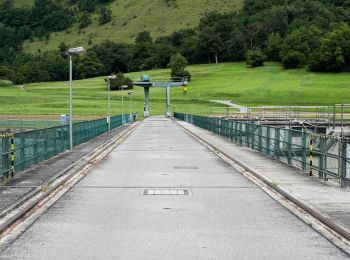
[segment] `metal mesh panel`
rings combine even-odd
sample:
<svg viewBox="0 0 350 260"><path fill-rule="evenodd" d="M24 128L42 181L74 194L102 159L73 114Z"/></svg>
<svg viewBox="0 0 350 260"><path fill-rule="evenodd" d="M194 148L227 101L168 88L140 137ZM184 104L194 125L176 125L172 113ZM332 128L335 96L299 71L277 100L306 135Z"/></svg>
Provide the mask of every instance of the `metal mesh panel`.
<svg viewBox="0 0 350 260"><path fill-rule="evenodd" d="M15 171L22 171L27 168L54 156L68 149L69 149L69 126L67 125L53 127L29 131L28 131L15 134L14 137L4 137L0 138L0 165L1 177L9 175L11 168L11 140L13 140L14 146L14 165ZM74 145L78 145L98 136L108 131L108 124L106 119L97 119L99 120L86 121L73 124L73 141ZM111 129L121 126L123 123L127 123L131 120L129 115L111 117Z"/></svg>
<svg viewBox="0 0 350 260"><path fill-rule="evenodd" d="M350 154L350 140L343 138L338 138L322 135L312 134L301 131L273 127L241 122L235 122L224 119L195 116L178 113L174 115L179 119L183 118L188 122L217 134L225 137L237 143L251 148L282 161L289 165L300 169L304 172L310 172L310 141L313 141L313 162L312 170L325 180L332 179L338 180L341 186L350 185L350 159L348 155Z"/></svg>

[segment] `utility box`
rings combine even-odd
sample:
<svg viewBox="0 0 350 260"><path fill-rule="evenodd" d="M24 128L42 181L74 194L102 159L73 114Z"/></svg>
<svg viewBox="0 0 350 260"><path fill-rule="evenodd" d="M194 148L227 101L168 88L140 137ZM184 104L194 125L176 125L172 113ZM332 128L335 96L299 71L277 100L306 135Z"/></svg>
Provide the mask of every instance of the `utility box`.
<svg viewBox="0 0 350 260"><path fill-rule="evenodd" d="M70 118L69 115L64 115L62 114L60 118L60 124L63 125L68 125L69 123Z"/></svg>

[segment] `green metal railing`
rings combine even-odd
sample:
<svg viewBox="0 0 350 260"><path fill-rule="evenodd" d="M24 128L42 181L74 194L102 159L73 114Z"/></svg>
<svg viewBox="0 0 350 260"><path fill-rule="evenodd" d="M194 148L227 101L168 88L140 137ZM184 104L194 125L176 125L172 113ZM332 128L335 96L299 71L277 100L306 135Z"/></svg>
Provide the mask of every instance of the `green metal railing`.
<svg viewBox="0 0 350 260"><path fill-rule="evenodd" d="M350 143L348 138L339 138L323 135L308 133L305 131L300 131L243 122L238 122L226 119L207 117L178 113L174 113L174 116L179 119L203 128L228 139L240 145L245 146L263 153L269 156L284 162L291 166L296 167L306 173L318 174L319 178L326 180L332 179L339 182L341 187L350 186L350 158L346 155L350 154ZM310 166L310 140L313 144L312 151L312 166Z"/></svg>
<svg viewBox="0 0 350 260"><path fill-rule="evenodd" d="M0 178L9 177L13 174L13 170L17 172L22 171L33 165L37 164L54 156L64 151L69 149L69 125L61 125L63 126L58 126L23 132L14 134L0 135ZM97 120L85 121L73 124L73 138L74 146L83 143L108 131L108 124L106 119L99 119ZM113 129L131 121L129 115L111 117L111 128ZM14 169L11 168L12 153L14 153ZM13 141L14 147L10 146Z"/></svg>
<svg viewBox="0 0 350 260"><path fill-rule="evenodd" d="M31 120L0 120L0 129L36 129L53 127L61 125L59 121L55 121Z"/></svg>

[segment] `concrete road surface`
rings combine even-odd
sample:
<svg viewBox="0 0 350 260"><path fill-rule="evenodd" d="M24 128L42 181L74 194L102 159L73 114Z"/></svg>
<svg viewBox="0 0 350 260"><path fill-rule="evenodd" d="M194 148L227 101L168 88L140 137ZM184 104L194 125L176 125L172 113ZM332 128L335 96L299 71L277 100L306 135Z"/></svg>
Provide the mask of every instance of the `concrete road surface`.
<svg viewBox="0 0 350 260"><path fill-rule="evenodd" d="M348 256L272 199L259 188L236 172L231 167L169 120L161 118L152 118L145 121L119 146L98 165L94 168L90 174L58 201L12 244L1 253L0 259L170 259L341 259L348 259Z"/></svg>

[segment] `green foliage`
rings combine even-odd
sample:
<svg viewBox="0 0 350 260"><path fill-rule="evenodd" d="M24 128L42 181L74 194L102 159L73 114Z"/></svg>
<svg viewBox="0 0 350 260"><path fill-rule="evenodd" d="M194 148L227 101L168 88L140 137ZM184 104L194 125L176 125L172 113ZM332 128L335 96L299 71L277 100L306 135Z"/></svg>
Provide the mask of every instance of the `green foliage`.
<svg viewBox="0 0 350 260"><path fill-rule="evenodd" d="M92 23L91 15L87 12L83 12L83 13L80 18L79 21L79 28L83 29L84 28L88 26Z"/></svg>
<svg viewBox="0 0 350 260"><path fill-rule="evenodd" d="M266 51L267 55L267 59L271 61L280 61L280 54L281 48L283 41L279 33L273 33L269 35L267 41L267 47Z"/></svg>
<svg viewBox="0 0 350 260"><path fill-rule="evenodd" d="M247 54L247 62L246 62L251 68L260 67L264 65L265 59L264 54L259 50L255 50L253 51L249 51Z"/></svg>
<svg viewBox="0 0 350 260"><path fill-rule="evenodd" d="M191 81L191 74L187 71L185 69L188 64L188 63L185 57L184 57L179 53L173 56L172 57L168 65L171 69L171 77L187 77L189 81L190 79Z"/></svg>
<svg viewBox="0 0 350 260"><path fill-rule="evenodd" d="M282 61L283 67L289 69L293 69L302 67L305 62L306 59L304 54L298 51L297 51L291 50L293 51L289 51L286 55L283 56Z"/></svg>
<svg viewBox="0 0 350 260"><path fill-rule="evenodd" d="M82 59L81 62L79 62L77 70L80 76L79 78L88 78L95 77L101 75L102 69L103 69L103 65L99 59L94 51L90 50L91 51L87 51L87 52Z"/></svg>
<svg viewBox="0 0 350 260"><path fill-rule="evenodd" d="M340 26L332 31L325 36L321 43L321 47L315 50L312 55L309 62L309 66L311 70L316 71L323 71L338 72L344 70L348 66L350 66L350 27L346 24L341 24Z"/></svg>
<svg viewBox="0 0 350 260"><path fill-rule="evenodd" d="M133 87L133 82L130 78L126 77L123 73L119 73L115 75L116 77L115 79L111 79L110 86L112 91L113 90L122 90L122 86L127 86L126 90L127 89L132 89Z"/></svg>
<svg viewBox="0 0 350 260"><path fill-rule="evenodd" d="M177 7L177 1L175 0L163 0L167 6L168 7Z"/></svg>
<svg viewBox="0 0 350 260"><path fill-rule="evenodd" d="M101 7L98 12L99 15L98 20L99 24L102 25L107 23L111 21L112 19L112 12L109 8L103 7Z"/></svg>
<svg viewBox="0 0 350 260"><path fill-rule="evenodd" d="M310 27L301 27L292 31L290 34L288 34L284 42L281 47L281 52L280 54L284 65L286 65L285 68L296 68L307 64L308 59L313 50L319 48L321 39L321 32L315 25Z"/></svg>

